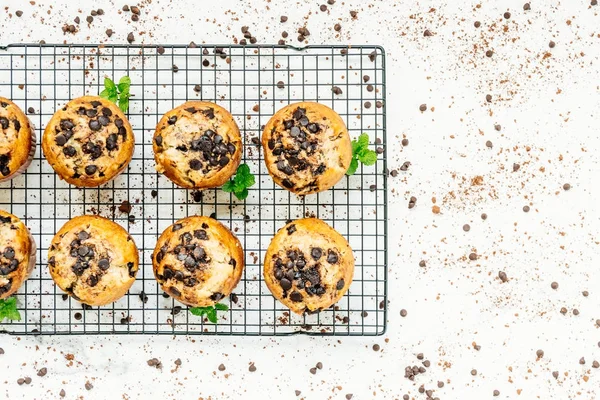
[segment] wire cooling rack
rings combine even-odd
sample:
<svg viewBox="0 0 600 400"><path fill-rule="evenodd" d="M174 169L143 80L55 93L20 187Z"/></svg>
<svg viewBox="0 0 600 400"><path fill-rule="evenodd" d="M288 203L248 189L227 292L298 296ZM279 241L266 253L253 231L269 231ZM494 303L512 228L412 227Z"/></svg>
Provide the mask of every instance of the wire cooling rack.
<svg viewBox="0 0 600 400"><path fill-rule="evenodd" d="M135 153L127 171L103 187L79 189L60 180L42 156L39 144L33 161L25 174L0 185L0 207L24 219L38 245L36 269L16 295L22 321L0 323L0 330L14 334L179 334L286 335L298 333L322 335L382 335L386 328L387 207L385 105L385 53L380 46L311 46L299 49L291 46L175 45L153 46L55 45L19 45L0 46L0 95L12 99L27 113L35 126L39 143L45 125L55 111L74 97L101 92L105 76L116 80L127 74L132 80L129 118L136 137ZM347 123L352 139L365 131L371 139L371 148L380 152L376 166L361 167L353 177L346 177L329 191L301 198L275 185L267 172L258 143L262 127L280 107L302 100L322 102L337 111ZM165 112L190 99L214 101L232 112L243 134L244 159L258 179L245 202L217 189L196 192L176 187L168 179L156 173L151 140L156 123ZM158 235L175 220L194 214L214 217L230 228L239 238L245 251L246 265L243 277L231 297L222 301L230 306L229 311L219 312L218 325L188 313L187 308L163 294L153 276L151 256ZM287 221L308 216L320 217L348 239L356 259L355 277L349 291L334 307L313 315L297 316L273 298L262 278L262 260L272 237ZM54 234L69 218L90 213L110 218L128 229L140 251L140 271L128 295L106 307L87 307L64 295L54 284L47 269L47 249ZM133 206L129 215L118 208L126 200Z"/></svg>

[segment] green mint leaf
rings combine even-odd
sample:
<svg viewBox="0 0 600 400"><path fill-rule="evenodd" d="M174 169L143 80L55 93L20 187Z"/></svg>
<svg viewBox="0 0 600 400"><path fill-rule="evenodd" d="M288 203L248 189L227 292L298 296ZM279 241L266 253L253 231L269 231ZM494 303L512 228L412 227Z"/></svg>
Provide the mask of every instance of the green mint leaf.
<svg viewBox="0 0 600 400"><path fill-rule="evenodd" d="M116 93L117 91L117 87L113 81L109 78L105 78L104 82L105 90L106 90L110 93Z"/></svg>
<svg viewBox="0 0 600 400"><path fill-rule="evenodd" d="M207 317L209 321L213 323L217 323L217 317L216 310L213 308L207 312Z"/></svg>
<svg viewBox="0 0 600 400"><path fill-rule="evenodd" d="M222 186L222 189L224 192L229 193L234 192L235 188L235 184L233 180L232 182L231 180L227 182Z"/></svg>
<svg viewBox="0 0 600 400"><path fill-rule="evenodd" d="M217 310L225 311L229 308L225 305L216 303L215 306L197 307L189 308L189 310L193 315L200 316L206 316L209 321L213 323L217 323Z"/></svg>
<svg viewBox="0 0 600 400"><path fill-rule="evenodd" d="M123 111L125 114L128 110L129 106L129 93L121 93L119 99L118 105L122 112Z"/></svg>
<svg viewBox="0 0 600 400"><path fill-rule="evenodd" d="M366 151L359 155L358 157L359 159L364 165L369 166L374 165L377 161L377 155L375 151L370 150L366 150Z"/></svg>
<svg viewBox="0 0 600 400"><path fill-rule="evenodd" d="M239 200L243 200L247 198L249 193L248 189L244 188L240 191L235 191L234 194Z"/></svg>
<svg viewBox="0 0 600 400"><path fill-rule="evenodd" d="M129 76L125 76L121 78L119 82L118 87L119 92L125 93L129 93L130 89L131 82L131 78Z"/></svg>
<svg viewBox="0 0 600 400"><path fill-rule="evenodd" d="M104 90L100 92L99 96L102 98L107 99L109 99L110 95L107 89L104 89Z"/></svg>
<svg viewBox="0 0 600 400"><path fill-rule="evenodd" d="M358 154L368 147L369 142L369 138L368 135L364 133L360 135L358 139L357 139L352 142L352 146L353 154Z"/></svg>
<svg viewBox="0 0 600 400"><path fill-rule="evenodd" d="M21 316L16 306L16 297L12 297L4 300L0 300L0 321L1 323L4 319L20 321L21 320Z"/></svg>
<svg viewBox="0 0 600 400"><path fill-rule="evenodd" d="M194 315L199 316L203 316L207 311L207 307L192 307L194 308L189 308L189 311Z"/></svg>
<svg viewBox="0 0 600 400"><path fill-rule="evenodd" d="M253 186L255 183L255 179L254 175L250 171L250 167L246 164L241 164L237 169L235 177L231 180L227 182L222 186L222 190L227 193L233 192L236 197L240 200L244 200L248 196L248 192L247 188Z"/></svg>
<svg viewBox="0 0 600 400"><path fill-rule="evenodd" d="M350 176L355 174L357 169L358 169L358 161L356 158L352 158L350 165L346 173L346 175Z"/></svg>

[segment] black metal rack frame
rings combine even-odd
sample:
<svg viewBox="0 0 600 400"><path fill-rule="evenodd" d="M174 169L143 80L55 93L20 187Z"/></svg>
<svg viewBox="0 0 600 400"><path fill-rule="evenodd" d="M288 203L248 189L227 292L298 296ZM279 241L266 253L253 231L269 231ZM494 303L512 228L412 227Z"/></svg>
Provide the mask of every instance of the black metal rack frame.
<svg viewBox="0 0 600 400"><path fill-rule="evenodd" d="M24 219L38 245L36 269L16 295L23 320L0 323L0 330L13 334L155 334L287 335L300 333L316 335L380 335L385 332L387 315L387 184L386 152L380 154L376 166L360 167L355 176L346 177L331 190L300 198L276 186L268 174L255 138L260 138L261 128L278 109L296 100L318 101L335 109L346 122L352 138L368 132L372 149L386 147L385 76L385 52L381 46L265 46L209 45L189 46L19 44L0 47L0 95L13 100L25 111L32 107L35 112L30 115L39 141L46 123L58 107L78 96L100 93L106 75L116 81L126 74L132 79L129 118L136 136L136 149L129 168L115 180L98 188L76 188L60 180L41 154L40 145L27 172L9 182L0 184L0 207ZM244 142L244 157L258 181L244 202L217 188L200 193L176 187L170 181L156 173L151 140L156 123L165 112L189 99L214 101L230 111L240 127ZM242 280L226 303L231 309L219 313L218 325L195 316L162 293L152 274L151 255L158 235L175 220L194 214L214 216L236 233L245 250L246 266ZM271 238L288 220L307 216L320 217L348 239L356 257L355 277L349 291L336 306L315 315L296 316L272 297L262 278L262 260ZM140 250L140 268L136 281L127 296L106 307L85 307L63 293L54 284L47 270L47 248L55 232L71 217L94 212L120 223L130 232ZM132 203L132 217L117 210L124 199ZM338 86L343 93L334 95L331 87ZM143 291L148 300L144 304L139 293Z"/></svg>

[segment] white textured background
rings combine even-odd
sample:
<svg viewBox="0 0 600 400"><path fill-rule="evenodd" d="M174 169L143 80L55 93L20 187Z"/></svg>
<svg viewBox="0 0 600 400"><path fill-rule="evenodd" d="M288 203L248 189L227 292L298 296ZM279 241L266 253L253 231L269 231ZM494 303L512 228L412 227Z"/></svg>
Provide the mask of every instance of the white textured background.
<svg viewBox="0 0 600 400"><path fill-rule="evenodd" d="M388 153L390 170L410 160L411 168L390 179L390 213L389 318L387 335L375 338L338 338L92 337L0 337L0 397L11 399L52 399L64 388L67 399L228 399L343 399L351 392L356 399L428 398L417 390L422 384L440 399L486 399L499 389L501 399L594 399L600 395L600 369L591 368L600 355L600 238L599 183L600 119L600 6L592 7L589 0L532 0L530 11L523 11L524 1L340 1L322 13L316 1L145 1L139 23L129 22L130 13L117 13L125 2L97 1L2 1L0 12L0 44L24 42L124 43L128 32L136 32L136 43L231 43L245 24L261 43L276 43L283 29L293 34L304 22L312 34L307 43L379 43L387 49L388 127ZM64 36L60 27L79 15L83 22L92 8L106 11L89 26L82 22L78 34ZM419 364L415 354L424 353L432 366L413 382L403 377L405 366ZM154 356L163 363L162 371L145 365ZM32 377L31 385L17 386L17 378ZM324 367L313 376L308 370L320 361ZM406 206L411 195L419 199L412 211ZM506 284L497 279L499 270L507 273ZM35 374L43 366L49 373L42 379ZM399 144L404 134L411 144L404 148ZM342 25L341 35L332 30L336 21ZM278 22L281 14L290 16L286 25ZM467 260L471 251L480 255L477 261ZM109 27L116 32L109 40L104 32ZM544 349L544 357L537 361L536 350ZM250 361L255 363L257 372L248 372ZM441 213L433 213L433 197ZM420 104L427 104L428 111L419 112ZM550 288L553 281L560 283L557 291ZM94 387L88 392L84 386L88 380ZM562 189L564 182L571 185L569 192ZM350 10L359 11L352 21ZM175 371L176 358L183 364ZM510 10L509 21L501 15ZM434 35L424 37L426 28ZM494 57L484 56L490 48ZM521 166L513 173L513 163Z"/></svg>

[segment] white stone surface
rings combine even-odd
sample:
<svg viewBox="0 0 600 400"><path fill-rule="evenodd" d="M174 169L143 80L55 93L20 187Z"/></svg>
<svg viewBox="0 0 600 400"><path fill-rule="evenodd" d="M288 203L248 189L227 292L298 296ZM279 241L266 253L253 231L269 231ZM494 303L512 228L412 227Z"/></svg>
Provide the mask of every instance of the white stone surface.
<svg viewBox="0 0 600 400"><path fill-rule="evenodd" d="M326 14L319 11L319 1L148 1L143 4L141 20L135 24L116 12L126 2L90 1L3 0L0 12L0 42L91 42L124 43L128 32L135 31L137 43L230 43L247 24L260 43L276 43L283 28L292 34L306 19L311 43L367 43L385 45L388 58L388 157L391 170L410 160L411 168L390 179L390 213L389 318L387 335L375 338L111 337L0 337L5 354L0 355L0 396L9 399L55 399L64 388L67 399L229 399L344 399L349 392L357 399L427 398L417 390L423 384L441 399L490 399L495 388L500 391L499 399L594 399L600 395L600 369L591 368L593 360L600 360L600 271L599 154L600 148L600 6L590 7L589 0L568 1L532 0L530 11L523 11L523 1L337 1ZM60 27L79 15L83 21L92 8L104 8L105 14L73 36L63 34ZM403 377L405 366L418 364L415 354L422 353L433 365L413 382ZM163 363L162 371L145 365L154 356ZM417 208L407 210L408 197L417 196ZM17 386L17 378L31 376L32 384ZM324 367L313 376L308 370L320 361ZM281 14L290 16L285 28L278 23ZM509 282L501 283L497 272L505 270ZM338 20L343 28L338 37L332 27ZM35 372L45 366L49 373L40 379ZM405 149L399 144L403 134L411 141ZM481 256L476 262L467 260L472 250ZM117 33L109 40L103 32L110 27ZM475 175L483 178L481 185L470 185ZM441 213L432 213L433 196ZM536 360L536 350L544 349L544 358ZM358 11L358 18L351 22L350 10ZM513 14L507 22L501 15L508 10ZM183 362L177 371L173 371L177 357ZM258 368L253 374L248 371L250 361ZM484 54L490 47L495 52L491 59ZM567 192L561 188L567 181L573 187ZM95 387L88 392L84 386L88 380ZM421 114L419 105L425 103L429 109ZM532 208L528 214L521 210L526 203ZM558 291L550 288L553 280L559 283ZM422 35L427 28L434 34L430 38ZM472 24L478 19L483 24L478 30ZM24 12L21 18L13 16L18 9ZM405 318L400 317L401 308L409 312ZM514 162L522 167L512 173ZM428 266L418 267L423 258ZM474 351L473 341L482 347Z"/></svg>

